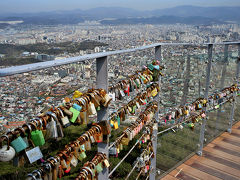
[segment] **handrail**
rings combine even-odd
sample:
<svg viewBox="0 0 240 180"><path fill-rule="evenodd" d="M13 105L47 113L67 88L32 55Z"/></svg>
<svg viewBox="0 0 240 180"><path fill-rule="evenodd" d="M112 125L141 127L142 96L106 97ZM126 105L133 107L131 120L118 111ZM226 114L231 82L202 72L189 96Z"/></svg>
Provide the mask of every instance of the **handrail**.
<svg viewBox="0 0 240 180"><path fill-rule="evenodd" d="M0 77L1 77L22 73L24 73L37 70L64 65L79 62L83 62L87 60L99 58L113 55L127 53L144 50L147 49L159 46L197 46L201 45L205 46L208 45L209 43L200 44L188 43L156 43L150 45L138 47L130 49L117 50L113 51L103 52L91 54L88 54L83 56L79 56L61 59L59 60L55 60L44 62L35 63L31 64L16 66L5 68L0 69ZM211 43L210 44L217 45L229 45L240 44L240 40L239 42L231 42L215 43Z"/></svg>

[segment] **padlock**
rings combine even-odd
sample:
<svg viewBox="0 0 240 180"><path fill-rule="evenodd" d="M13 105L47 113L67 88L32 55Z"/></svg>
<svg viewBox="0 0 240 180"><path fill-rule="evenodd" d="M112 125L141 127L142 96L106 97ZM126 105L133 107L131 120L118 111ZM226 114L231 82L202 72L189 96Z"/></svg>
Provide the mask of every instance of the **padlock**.
<svg viewBox="0 0 240 180"><path fill-rule="evenodd" d="M45 144L45 140L43 134L41 130L38 130L36 124L32 123L28 123L30 124L36 129L32 131L31 134L31 139L33 142L35 146L41 146Z"/></svg>
<svg viewBox="0 0 240 180"><path fill-rule="evenodd" d="M104 121L101 121L97 124L101 127L101 131L103 135L109 135L111 132L111 127L110 122L109 124L107 120L102 120Z"/></svg>
<svg viewBox="0 0 240 180"><path fill-rule="evenodd" d="M116 156L117 152L116 146L112 146L109 150L109 154L112 155ZM111 145L113 143L110 143L110 147Z"/></svg>
<svg viewBox="0 0 240 180"><path fill-rule="evenodd" d="M86 133L84 134L83 135L83 136L85 140L85 145L84 143L85 146L86 151L87 150L91 150L91 145L90 138Z"/></svg>
<svg viewBox="0 0 240 180"><path fill-rule="evenodd" d="M89 134L88 135L90 139L91 143L95 143L95 138L94 140L93 134L94 134L92 130L91 129L85 133Z"/></svg>
<svg viewBox="0 0 240 180"><path fill-rule="evenodd" d="M60 163L58 170L58 178L62 179L61 178L63 177L64 173L64 171L62 165Z"/></svg>
<svg viewBox="0 0 240 180"><path fill-rule="evenodd" d="M123 90L121 89L119 89L120 99L119 97L120 101L124 96L125 98L125 94Z"/></svg>
<svg viewBox="0 0 240 180"><path fill-rule="evenodd" d="M157 88L154 88L151 93L151 96L154 97L158 94Z"/></svg>
<svg viewBox="0 0 240 180"><path fill-rule="evenodd" d="M94 103L90 102L89 101L88 107L88 111L89 115L96 115L97 113L96 109L94 105Z"/></svg>
<svg viewBox="0 0 240 180"><path fill-rule="evenodd" d="M46 163L45 164L44 169L46 173L47 177L48 180L53 180L53 176L51 164L48 162Z"/></svg>
<svg viewBox="0 0 240 180"><path fill-rule="evenodd" d="M99 153L99 154L102 158L102 162L104 166L108 168L109 166L110 168L110 164L107 157L105 153Z"/></svg>
<svg viewBox="0 0 240 180"><path fill-rule="evenodd" d="M150 71L153 71L154 67L154 65L152 64L148 64L147 66Z"/></svg>
<svg viewBox="0 0 240 180"><path fill-rule="evenodd" d="M129 96L130 94L130 86L129 85L125 85L124 92L125 93Z"/></svg>
<svg viewBox="0 0 240 180"><path fill-rule="evenodd" d="M59 140L64 137L64 135L63 131L62 126L58 120L57 119L56 125L57 129L58 139Z"/></svg>
<svg viewBox="0 0 240 180"><path fill-rule="evenodd" d="M89 179L93 180L94 176L95 176L91 169L89 167L85 166L83 168L82 166L82 171L83 171L87 172L87 179L88 179L91 180Z"/></svg>
<svg viewBox="0 0 240 180"><path fill-rule="evenodd" d="M114 129L118 129L118 121L114 121L113 126Z"/></svg>
<svg viewBox="0 0 240 180"><path fill-rule="evenodd" d="M83 110L85 111L81 111L80 114L81 124L85 124L84 125L88 124L89 119L88 115L87 110Z"/></svg>
<svg viewBox="0 0 240 180"><path fill-rule="evenodd" d="M7 135L3 135L1 138L5 140L7 141L7 145L2 146L2 144L3 140L0 143L0 161L5 162L7 162L13 159L14 158L16 153L13 147L11 147L9 141L9 137Z"/></svg>
<svg viewBox="0 0 240 180"><path fill-rule="evenodd" d="M41 151L39 147L40 146L37 146L29 150L26 150L26 154L30 163L32 164L34 162L42 158L43 158L42 152Z"/></svg>
<svg viewBox="0 0 240 180"><path fill-rule="evenodd" d="M50 116L51 119L48 123L46 127L47 131L51 134L49 134L50 138L56 138L54 139L58 138L57 126L56 123L57 119L56 115L52 112L48 111L50 112L45 113Z"/></svg>
<svg viewBox="0 0 240 180"><path fill-rule="evenodd" d="M121 144L128 146L126 145L128 145L130 140L129 139L128 137L122 137L121 140ZM119 149L120 149L120 148L119 147Z"/></svg>
<svg viewBox="0 0 240 180"><path fill-rule="evenodd" d="M93 162L89 162L89 166L92 172L93 180L96 180L98 178L94 176L96 176L96 168L94 167L96 167L94 163Z"/></svg>
<svg viewBox="0 0 240 180"><path fill-rule="evenodd" d="M140 106L139 102L136 102L136 106L138 110L140 107Z"/></svg>
<svg viewBox="0 0 240 180"><path fill-rule="evenodd" d="M106 107L109 105L112 99L109 95L109 94L106 93L104 96L104 102L103 106Z"/></svg>
<svg viewBox="0 0 240 180"><path fill-rule="evenodd" d="M31 173L35 176L36 179L37 180L43 180L42 177L42 170L35 170ZM37 175L35 175L35 174L36 174Z"/></svg>
<svg viewBox="0 0 240 180"><path fill-rule="evenodd" d="M25 180L37 180L36 176L31 173L30 173L28 174L27 175L27 179Z"/></svg>
<svg viewBox="0 0 240 180"><path fill-rule="evenodd" d="M64 128L65 128L71 125L71 124L67 116L64 116L64 115L61 109L59 107L58 110L60 114L61 121Z"/></svg>
<svg viewBox="0 0 240 180"><path fill-rule="evenodd" d="M70 120L73 124L77 119L80 113L81 112L76 109L72 107L71 106L70 110L73 114L73 115ZM76 108L76 105L75 106Z"/></svg>
<svg viewBox="0 0 240 180"><path fill-rule="evenodd" d="M97 164L95 168L96 168L97 173L99 173L103 171L102 163L101 162Z"/></svg>
<svg viewBox="0 0 240 180"><path fill-rule="evenodd" d="M72 112L66 108L65 107L61 107L65 115L66 115L71 118L72 118L73 114L73 112Z"/></svg>
<svg viewBox="0 0 240 180"><path fill-rule="evenodd" d="M75 103L71 106L78 111L81 111L82 109L83 108L79 105Z"/></svg>
<svg viewBox="0 0 240 180"><path fill-rule="evenodd" d="M116 120L118 124L119 127L121 122L119 115L118 117L117 115Z"/></svg>
<svg viewBox="0 0 240 180"><path fill-rule="evenodd" d="M81 151L79 154L78 159L81 161L87 157L85 151Z"/></svg>
<svg viewBox="0 0 240 180"><path fill-rule="evenodd" d="M19 137L18 137L14 140L11 142L11 146L14 148L17 153L27 148L28 147L26 143L20 135Z"/></svg>
<svg viewBox="0 0 240 180"><path fill-rule="evenodd" d="M120 143L119 147L120 151L123 150L123 145Z"/></svg>
<svg viewBox="0 0 240 180"><path fill-rule="evenodd" d="M99 143L103 142L103 133L101 131L101 127L98 125L95 126L96 132L95 130L94 137L96 142Z"/></svg>
<svg viewBox="0 0 240 180"><path fill-rule="evenodd" d="M73 155L75 154L71 154L70 158L70 162L72 166L76 167L78 163L78 159Z"/></svg>
<svg viewBox="0 0 240 180"><path fill-rule="evenodd" d="M136 106L135 104L132 108L132 109L131 113L134 114L135 114Z"/></svg>
<svg viewBox="0 0 240 180"><path fill-rule="evenodd" d="M48 157L48 162L51 164L52 168L52 178L53 180L57 180L57 178L59 174L60 159L61 158L57 158L51 157L49 159Z"/></svg>
<svg viewBox="0 0 240 180"><path fill-rule="evenodd" d="M112 101L116 101L116 96L115 92L109 92L108 94L112 100Z"/></svg>

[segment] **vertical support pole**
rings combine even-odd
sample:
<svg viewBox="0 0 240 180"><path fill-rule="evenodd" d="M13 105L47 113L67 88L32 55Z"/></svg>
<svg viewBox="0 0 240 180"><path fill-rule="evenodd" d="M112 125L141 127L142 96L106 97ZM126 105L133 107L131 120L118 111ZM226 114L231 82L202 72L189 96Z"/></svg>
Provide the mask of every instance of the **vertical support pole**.
<svg viewBox="0 0 240 180"><path fill-rule="evenodd" d="M150 174L149 179L151 180L155 180L156 176L156 165L157 149L157 137L159 116L160 102L160 93L162 92L159 92L157 98L158 105L158 109L155 115L155 118L157 122L154 124L153 131L152 139L153 147L154 156L151 161ZM161 63L161 46L156 46L155 49L155 59L160 61ZM158 84L160 87L161 80L161 76L159 76Z"/></svg>
<svg viewBox="0 0 240 180"><path fill-rule="evenodd" d="M106 90L107 94L108 92L108 63L107 56L99 58L96 59L96 78L97 88L101 88ZM106 154L108 158L109 155L108 150L109 139L108 137L104 137L104 139L103 143L98 143L98 152L102 152ZM101 110L97 112L97 120L100 121L104 120L108 120L108 108L101 107ZM99 172L98 179L101 180L107 180L108 178L109 170L108 168L104 168L104 169L100 174Z"/></svg>
<svg viewBox="0 0 240 180"><path fill-rule="evenodd" d="M228 59L228 49L229 45L226 44L224 47L224 58L222 70L220 85L220 90L224 88L225 78L226 72L227 68L226 70ZM221 114L222 107L220 106L219 110L218 108L216 123L215 127L216 127L215 131L215 135L217 135L219 127L219 122L218 124Z"/></svg>
<svg viewBox="0 0 240 180"><path fill-rule="evenodd" d="M235 110L236 98L237 92L235 91L233 95L234 99L234 101L233 101L231 110L230 119L228 131L230 134L232 130L233 121ZM238 57L237 61L236 76L236 80L235 82L238 87L239 83L239 79L240 63L240 44L238 44Z"/></svg>
<svg viewBox="0 0 240 180"><path fill-rule="evenodd" d="M201 59L200 58L198 59L197 57L197 63L198 77L198 97L202 96L201 95L201 83L200 76L200 72L199 67L200 69L199 62Z"/></svg>
<svg viewBox="0 0 240 180"><path fill-rule="evenodd" d="M160 46L156 46L155 49L155 59L160 61L160 64L162 59L161 44ZM158 110L155 116L155 117L158 123L159 119L159 115L160 103L160 93L162 92L159 92L157 97L158 105ZM161 77L160 75L158 81L159 89L161 89Z"/></svg>
<svg viewBox="0 0 240 180"><path fill-rule="evenodd" d="M187 101L187 97L189 92L189 84L190 78L189 80L190 76L190 57L188 54L187 60L187 64L185 76L184 80L185 79L184 83L183 94L181 102L181 105L185 105Z"/></svg>
<svg viewBox="0 0 240 180"><path fill-rule="evenodd" d="M210 77L212 62L212 58L213 44L208 44L208 64L206 70L207 75L206 76L206 82L204 98L208 100L208 96L210 81ZM206 117L203 120L202 127L201 125L200 138L200 147L198 152L196 153L200 156L202 156L202 152L204 143L205 132L206 120L208 118L207 116L206 107L203 107L203 111L206 113Z"/></svg>

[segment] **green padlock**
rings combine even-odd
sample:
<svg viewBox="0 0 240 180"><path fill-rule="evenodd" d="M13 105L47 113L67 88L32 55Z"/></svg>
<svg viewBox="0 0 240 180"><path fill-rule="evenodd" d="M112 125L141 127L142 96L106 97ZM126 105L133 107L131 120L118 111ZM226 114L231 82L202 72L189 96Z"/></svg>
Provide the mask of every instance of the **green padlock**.
<svg viewBox="0 0 240 180"><path fill-rule="evenodd" d="M43 134L41 130L34 130L36 131L32 131L31 134L31 138L35 146L41 146L45 144L45 140Z"/></svg>
<svg viewBox="0 0 240 180"><path fill-rule="evenodd" d="M42 131L37 129L37 125L31 122L32 123L28 123L33 126L35 130L31 132L31 139L33 142L35 146L41 146L45 144L45 141Z"/></svg>
<svg viewBox="0 0 240 180"><path fill-rule="evenodd" d="M118 115L116 119L118 123L118 126L120 126L120 117Z"/></svg>
<svg viewBox="0 0 240 180"><path fill-rule="evenodd" d="M194 127L194 123L189 123L188 125L192 130Z"/></svg>
<svg viewBox="0 0 240 180"><path fill-rule="evenodd" d="M73 115L70 120L73 124L77 119L80 113L81 112L77 110L72 107L69 109L73 114Z"/></svg>
<svg viewBox="0 0 240 180"><path fill-rule="evenodd" d="M79 160L81 161L87 157L85 151L81 151L78 157Z"/></svg>
<svg viewBox="0 0 240 180"><path fill-rule="evenodd" d="M149 75L150 79L150 81L153 81L153 79L152 75Z"/></svg>
<svg viewBox="0 0 240 180"><path fill-rule="evenodd" d="M154 67L153 64L148 64L148 69L151 71L153 71Z"/></svg>
<svg viewBox="0 0 240 180"><path fill-rule="evenodd" d="M132 108L132 112L130 113L134 114L136 109L136 105L135 104Z"/></svg>
<svg viewBox="0 0 240 180"><path fill-rule="evenodd" d="M98 163L96 167L95 166L97 173L99 173L103 171L102 163L100 163L102 162Z"/></svg>

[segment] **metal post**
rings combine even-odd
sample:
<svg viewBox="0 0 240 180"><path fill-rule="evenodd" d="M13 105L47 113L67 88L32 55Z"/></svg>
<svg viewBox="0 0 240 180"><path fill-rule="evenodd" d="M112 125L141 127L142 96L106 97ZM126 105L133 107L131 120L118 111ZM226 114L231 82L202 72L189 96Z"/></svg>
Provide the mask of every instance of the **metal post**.
<svg viewBox="0 0 240 180"><path fill-rule="evenodd" d="M198 97L202 96L201 95L201 85L200 74L200 70L199 67L200 69L199 62L201 60L199 57L199 61L197 57L197 59L197 63L198 77Z"/></svg>
<svg viewBox="0 0 240 180"><path fill-rule="evenodd" d="M210 77L212 62L212 56L213 44L208 44L208 64L206 70L207 75L206 78L206 82L204 98L207 99L208 99L208 95L210 82ZM203 120L202 127L201 125L200 138L200 147L198 152L196 153L200 156L202 156L202 152L204 143L205 132L206 120L208 118L207 116L206 107L203 107L203 111L205 112L206 116Z"/></svg>
<svg viewBox="0 0 240 180"><path fill-rule="evenodd" d="M224 58L222 70L221 79L220 85L220 89L223 89L224 87L225 80L226 70L228 59L228 47L230 46L226 45L224 47ZM219 110L218 108L216 123L215 127L216 127L215 131L215 135L216 135L219 127L218 121L219 121L221 114L222 107L220 106Z"/></svg>
<svg viewBox="0 0 240 180"><path fill-rule="evenodd" d="M98 58L96 60L96 78L97 88L101 88L106 90L108 94L108 63L107 56L104 57ZM108 158L109 155L108 150L109 139L108 137L104 137L104 140L106 140L102 143L98 143L98 152L102 152L106 154ZM108 120L108 108L101 107L101 110L97 112L97 120L100 121L104 120ZM100 174L99 172L98 179L101 180L107 180L108 178L109 170L108 168L104 168L104 169Z"/></svg>
<svg viewBox="0 0 240 180"><path fill-rule="evenodd" d="M186 104L187 100L187 98L189 90L190 73L190 57L188 54L187 60L187 64L185 76L184 86L183 90L183 94L182 98L181 103L182 106Z"/></svg>
<svg viewBox="0 0 240 180"><path fill-rule="evenodd" d="M160 92L159 92L157 97L158 105L158 109L155 115L155 118L157 122L154 124L153 131L152 139L153 147L154 156L151 161L151 162L150 171L151 169L149 179L151 180L155 180L156 174L156 165L157 149L157 140L158 126L159 116L160 100ZM160 61L161 63L161 46L156 46L155 49L155 59ZM160 87L161 80L161 76L159 76L159 78L158 83Z"/></svg>
<svg viewBox="0 0 240 180"><path fill-rule="evenodd" d="M235 91L233 95L234 99L233 103L232 104L231 112L230 117L230 121L228 131L230 134L232 130L233 121L235 110L236 98L237 92ZM236 82L235 82L238 87L239 84L239 78L240 64L240 60L238 59L237 60L236 76ZM240 58L240 44L238 44L238 58Z"/></svg>

